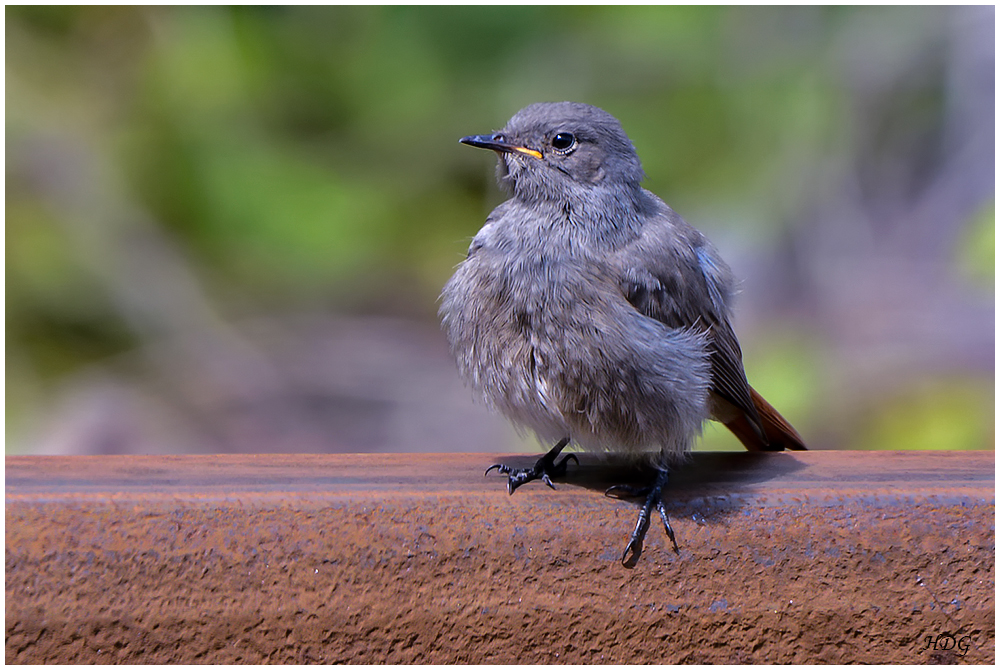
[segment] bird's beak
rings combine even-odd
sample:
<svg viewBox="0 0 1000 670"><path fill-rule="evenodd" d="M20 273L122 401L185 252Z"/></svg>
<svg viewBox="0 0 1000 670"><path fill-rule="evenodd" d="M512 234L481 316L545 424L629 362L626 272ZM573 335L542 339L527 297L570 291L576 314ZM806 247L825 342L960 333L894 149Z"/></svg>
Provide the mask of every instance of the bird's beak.
<svg viewBox="0 0 1000 670"><path fill-rule="evenodd" d="M537 159L542 159L542 153L537 150L525 147L515 145L495 139L496 135L475 135L465 137L459 140L461 143L472 146L481 148L490 149L502 153L516 152L531 156Z"/></svg>

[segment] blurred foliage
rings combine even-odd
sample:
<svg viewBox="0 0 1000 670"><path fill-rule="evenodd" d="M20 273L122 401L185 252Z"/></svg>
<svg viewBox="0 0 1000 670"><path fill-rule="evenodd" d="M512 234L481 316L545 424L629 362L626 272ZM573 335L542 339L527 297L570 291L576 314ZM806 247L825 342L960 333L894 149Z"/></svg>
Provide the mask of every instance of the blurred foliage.
<svg viewBox="0 0 1000 670"><path fill-rule="evenodd" d="M995 439L995 426L991 425L995 408L993 391L989 384L970 385L966 379L940 379L908 390L891 399L861 421L850 448L872 450L935 450L945 444L954 449L989 449Z"/></svg>
<svg viewBox="0 0 1000 670"><path fill-rule="evenodd" d="M969 222L968 227L960 239L958 249L958 262L960 269L965 275L985 288L992 288L995 284L995 203L992 199L980 209Z"/></svg>
<svg viewBox="0 0 1000 670"><path fill-rule="evenodd" d="M651 188L662 187L694 201L706 195L737 208L769 169L802 174L772 149L779 143L803 157L830 148L836 142L830 86L822 86L808 60L786 59L733 87L718 78L719 60L728 56L719 41L731 16L720 8L609 9L605 8L352 8L137 9L133 8L21 8L8 10L9 91L8 134L36 125L39 112L67 114L59 120L107 145L138 199L187 244L219 279L279 301L324 293L343 281L352 285L333 298L354 307L378 296L350 297L360 287L371 286L376 294L394 290L396 280L410 286L415 270L423 298L439 286L483 213L482 192L491 188L490 160L458 147L457 136L498 127L520 106L539 99L587 98L614 108L643 152Z"/></svg>
<svg viewBox="0 0 1000 670"><path fill-rule="evenodd" d="M817 210L845 204L832 185L853 169L860 197L913 199L945 157L949 109L946 47L957 20L943 8L535 7L33 7L6 7L7 154L6 305L8 429L44 401L64 376L152 338L122 306L123 296L142 287L117 269L123 250L100 241L122 239L133 211L184 258L214 307L228 320L276 310L313 309L435 318L436 296L486 214L502 197L494 183L492 157L458 145L459 136L498 129L517 109L534 101L571 99L597 104L618 116L640 152L650 188L721 245L739 270L794 264L795 237ZM824 326L793 279L784 311L798 311L799 322L787 327L787 312L773 329L750 320L747 367L755 384L796 422L822 424ZM994 215L991 192L987 203L973 193L952 261L977 282L993 278ZM66 165L65 146L81 148L96 184L81 200L61 197L63 185L35 158L54 148L56 165ZM896 417L927 402L896 400L870 431L886 444L905 446L907 432ZM933 426L988 419L942 410ZM927 426L927 433L961 444L971 441ZM86 225L105 230L80 246Z"/></svg>

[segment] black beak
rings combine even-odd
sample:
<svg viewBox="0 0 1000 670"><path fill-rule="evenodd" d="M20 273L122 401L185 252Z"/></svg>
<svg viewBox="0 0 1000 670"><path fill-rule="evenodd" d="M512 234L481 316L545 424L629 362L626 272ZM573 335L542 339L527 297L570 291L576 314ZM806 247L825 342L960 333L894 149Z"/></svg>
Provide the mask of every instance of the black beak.
<svg viewBox="0 0 1000 670"><path fill-rule="evenodd" d="M497 133L490 135L476 135L464 137L459 142L474 147L489 149L502 153L507 153L516 152L528 155L538 159L542 159L542 154L537 150L512 144L508 142L504 141L503 135Z"/></svg>

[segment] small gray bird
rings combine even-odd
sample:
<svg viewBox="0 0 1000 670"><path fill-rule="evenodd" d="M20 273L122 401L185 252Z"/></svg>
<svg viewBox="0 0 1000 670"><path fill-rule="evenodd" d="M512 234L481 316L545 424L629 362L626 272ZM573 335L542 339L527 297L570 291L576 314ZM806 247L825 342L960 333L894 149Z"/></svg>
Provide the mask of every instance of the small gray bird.
<svg viewBox="0 0 1000 670"><path fill-rule="evenodd" d="M461 138L463 144L494 150L499 155L499 179L513 194L492 212L472 242L466 258L442 290L440 315L462 377L493 407L556 445L528 470L500 464L490 467L508 475L508 492L538 478L554 489L551 478L565 473L570 454L556 460L567 445L652 459L660 474L648 490L617 487L607 490L646 497L637 524L621 557L626 566L638 560L653 508L658 510L676 552L677 546L661 497L670 467L683 459L708 417L724 423L750 451L806 449L797 431L746 382L740 347L730 324L730 303L735 287L734 275L710 242L655 195L640 186L645 174L635 150L616 117L586 103L536 103L517 112L500 132Z"/></svg>

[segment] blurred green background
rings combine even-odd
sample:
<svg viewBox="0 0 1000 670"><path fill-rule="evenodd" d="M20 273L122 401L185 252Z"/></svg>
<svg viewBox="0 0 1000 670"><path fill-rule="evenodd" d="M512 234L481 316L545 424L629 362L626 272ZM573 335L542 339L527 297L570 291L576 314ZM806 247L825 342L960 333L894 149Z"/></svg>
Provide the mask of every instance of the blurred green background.
<svg viewBox="0 0 1000 670"><path fill-rule="evenodd" d="M994 441L994 8L506 7L212 7L6 7L6 453L123 453L538 449L472 402L449 358L436 319L437 295L489 211L505 197L495 185L493 155L458 145L459 136L493 131L529 102L569 99L598 105L618 117L636 146L648 174L646 186L713 239L743 282L735 314L749 379L819 449L991 449ZM739 449L724 429L709 426L700 449Z"/></svg>

